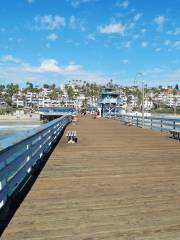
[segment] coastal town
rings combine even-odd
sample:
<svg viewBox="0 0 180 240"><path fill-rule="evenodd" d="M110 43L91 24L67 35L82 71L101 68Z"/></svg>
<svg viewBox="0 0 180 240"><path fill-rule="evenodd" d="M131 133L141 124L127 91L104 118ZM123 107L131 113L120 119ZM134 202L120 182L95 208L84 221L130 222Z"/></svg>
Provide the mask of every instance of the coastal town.
<svg viewBox="0 0 180 240"><path fill-rule="evenodd" d="M73 108L79 111L83 108L97 108L100 101L101 95L106 88L109 88L113 92L117 94L118 102L118 107L128 112L140 111L142 107L142 88L138 86L130 86L126 87L115 84L111 80L105 85L100 85L79 80L73 80L60 86L53 84L51 85L47 84L43 84L43 86L37 86L27 81L25 88L21 88L18 84L14 84L0 85L0 111L2 115L18 109L29 110L33 111L43 107L50 107L57 108L55 107ZM180 113L180 90L178 84L174 86L164 86L152 87L144 86L144 107L145 111L155 113Z"/></svg>

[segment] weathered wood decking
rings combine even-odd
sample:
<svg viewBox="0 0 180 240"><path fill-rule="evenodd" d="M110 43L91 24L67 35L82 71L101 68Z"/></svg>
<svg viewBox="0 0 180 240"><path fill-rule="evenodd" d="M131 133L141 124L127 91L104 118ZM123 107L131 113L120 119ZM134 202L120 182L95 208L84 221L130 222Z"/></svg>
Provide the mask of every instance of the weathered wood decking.
<svg viewBox="0 0 180 240"><path fill-rule="evenodd" d="M38 179L20 207L2 236L2 240L20 240L24 239L33 240L96 240L103 239L114 240L118 239L129 240L180 240L180 145L179 141L170 139L165 135L154 131L125 126L118 121L101 119L95 120L88 118L83 118L76 127L78 138L78 143L74 145L68 145L63 138L55 149Z"/></svg>

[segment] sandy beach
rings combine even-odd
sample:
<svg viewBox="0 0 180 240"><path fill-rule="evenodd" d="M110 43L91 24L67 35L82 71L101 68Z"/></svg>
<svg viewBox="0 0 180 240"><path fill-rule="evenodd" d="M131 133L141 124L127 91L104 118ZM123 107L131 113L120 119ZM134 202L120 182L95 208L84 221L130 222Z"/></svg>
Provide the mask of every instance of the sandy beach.
<svg viewBox="0 0 180 240"><path fill-rule="evenodd" d="M17 122L20 121L20 122L24 121L28 121L32 122L36 121L40 121L40 115L38 114L16 114L12 115L8 114L6 115L0 115L0 122L3 121L13 121Z"/></svg>

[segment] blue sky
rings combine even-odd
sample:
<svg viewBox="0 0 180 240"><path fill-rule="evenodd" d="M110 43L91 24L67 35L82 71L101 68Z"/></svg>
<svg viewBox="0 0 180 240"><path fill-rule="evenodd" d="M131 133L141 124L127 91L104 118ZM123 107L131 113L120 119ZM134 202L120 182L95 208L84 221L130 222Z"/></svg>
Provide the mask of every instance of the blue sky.
<svg viewBox="0 0 180 240"><path fill-rule="evenodd" d="M180 83L180 17L179 13L180 5L180 0L68 0L2 0L0 12L0 81L5 84L11 82L18 83L23 86L28 81L35 83L40 85L44 83L55 83L58 85L73 79L79 79L90 82L105 83L112 79L117 83L123 85L133 85L135 77L138 82L142 81L134 76L139 72L143 73L145 82L150 86L155 86L161 84L165 86Z"/></svg>

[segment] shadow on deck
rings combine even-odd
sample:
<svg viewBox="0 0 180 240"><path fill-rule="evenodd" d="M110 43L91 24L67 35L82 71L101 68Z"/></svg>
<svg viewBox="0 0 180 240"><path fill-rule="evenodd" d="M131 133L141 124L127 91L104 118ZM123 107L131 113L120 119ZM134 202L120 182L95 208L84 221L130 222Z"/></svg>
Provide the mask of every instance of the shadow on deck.
<svg viewBox="0 0 180 240"><path fill-rule="evenodd" d="M24 178L24 180L17 190L13 196L11 196L4 207L2 209L0 212L0 236L1 236L13 217L16 212L22 203L33 186L44 167L46 163L51 155L56 146L62 137L64 133L64 131L63 130L63 134L61 134L57 140L57 141L50 151L36 166L30 176L29 174L25 180Z"/></svg>

